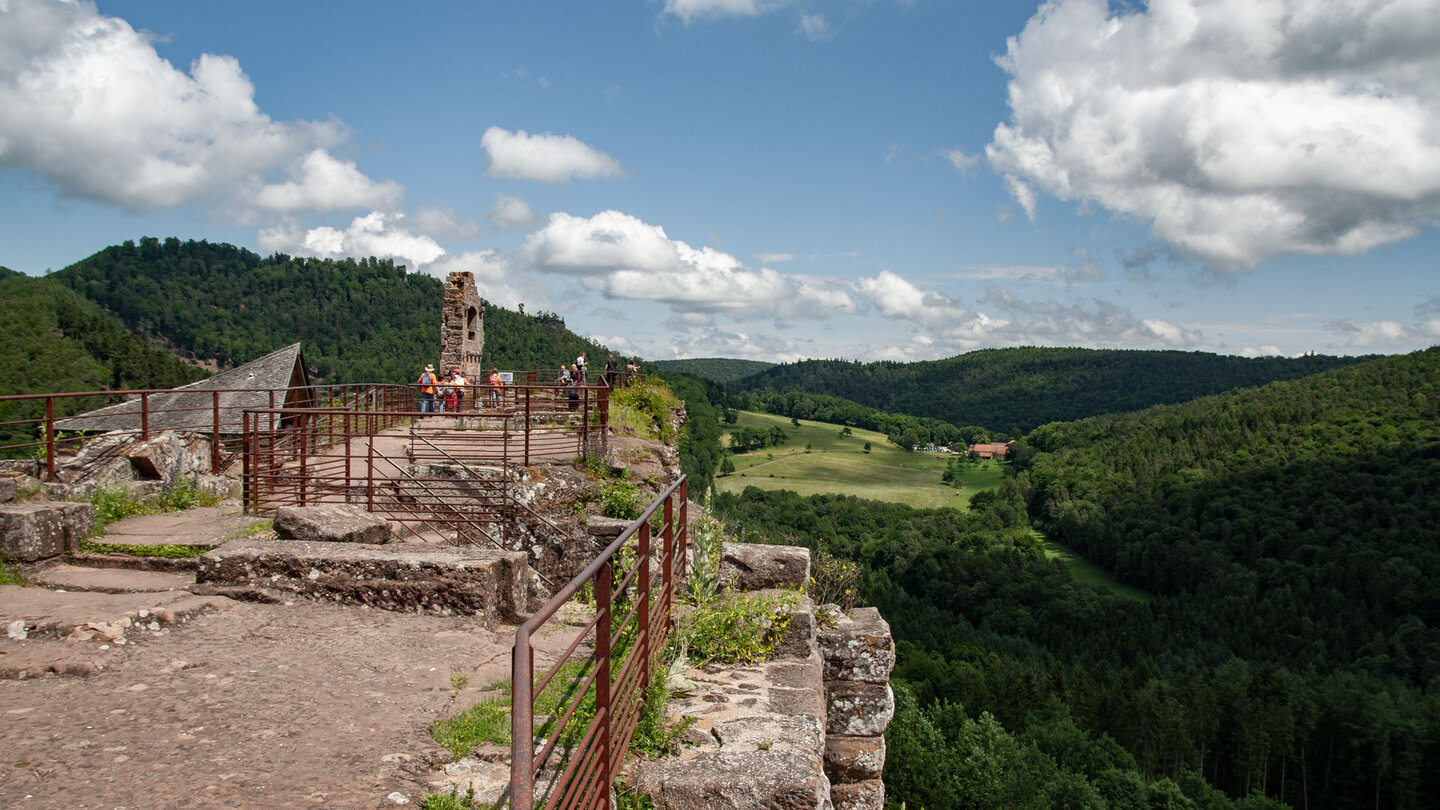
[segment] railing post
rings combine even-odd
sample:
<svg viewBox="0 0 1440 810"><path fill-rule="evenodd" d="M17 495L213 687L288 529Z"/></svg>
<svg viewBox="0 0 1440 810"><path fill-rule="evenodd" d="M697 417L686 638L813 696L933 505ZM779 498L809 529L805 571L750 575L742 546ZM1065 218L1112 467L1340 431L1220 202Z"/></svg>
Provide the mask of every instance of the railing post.
<svg viewBox="0 0 1440 810"><path fill-rule="evenodd" d="M640 676L641 700L649 687L651 662L650 608L650 571L651 539L649 521L640 525L637 554L637 564L639 568L637 574L637 645L641 669Z"/></svg>
<svg viewBox="0 0 1440 810"><path fill-rule="evenodd" d="M52 482L56 480L55 468L56 464L56 454L54 420L54 406L53 397L46 397L45 404L45 431L46 453L47 480Z"/></svg>
<svg viewBox="0 0 1440 810"><path fill-rule="evenodd" d="M373 513L374 509L374 436L367 437L367 471L366 482L367 504L366 509Z"/></svg>
<svg viewBox="0 0 1440 810"><path fill-rule="evenodd" d="M525 466L530 466L530 443L531 421L531 394L533 389L528 385L525 389L525 411L524 434L524 462Z"/></svg>
<svg viewBox="0 0 1440 810"><path fill-rule="evenodd" d="M512 740L512 770L510 808L532 808L534 803L533 790L534 771L533 708L532 690L534 681L532 649L528 638L517 632L517 638L512 651Z"/></svg>
<svg viewBox="0 0 1440 810"><path fill-rule="evenodd" d="M148 416L149 418L148 399L148 392L142 392L141 397L141 441L149 440Z"/></svg>
<svg viewBox="0 0 1440 810"><path fill-rule="evenodd" d="M220 394L217 390L212 392L212 450L211 454L212 468L211 475L220 475L220 432L219 399Z"/></svg>
<svg viewBox="0 0 1440 810"><path fill-rule="evenodd" d="M252 470L252 445L253 435L251 429L252 415L249 411L242 413L242 476L242 502L244 514L256 514L257 510L252 502L253 489L251 480Z"/></svg>
<svg viewBox="0 0 1440 810"><path fill-rule="evenodd" d="M346 411L343 416L343 430L346 503L350 502L350 491L352 487L351 480L352 476L351 461L352 452L351 441L351 433L352 421L350 412Z"/></svg>
<svg viewBox="0 0 1440 810"><path fill-rule="evenodd" d="M682 480L679 491L680 505L677 535L677 551L680 562L680 575L683 580L687 573L688 549L688 478Z"/></svg>
<svg viewBox="0 0 1440 810"><path fill-rule="evenodd" d="M299 467L298 497L300 506L307 506L307 484L308 480L307 461L307 455L303 447L305 430L302 416L302 422L296 429L299 439L299 454L298 458Z"/></svg>
<svg viewBox="0 0 1440 810"><path fill-rule="evenodd" d="M593 721L597 724L596 739L598 743L602 770L607 784L612 782L619 764L612 761L612 730L611 663L612 641L611 632L613 601L611 592L613 575L612 561L606 560L601 566L596 576L595 593L597 614L595 647L596 677L594 684L596 691L596 713ZM512 807L528 806L512 801Z"/></svg>
<svg viewBox="0 0 1440 810"><path fill-rule="evenodd" d="M665 626L668 633L674 626L673 614L676 601L676 586L673 569L675 564L675 537L673 529L673 496L665 498L662 540L662 598L665 602Z"/></svg>

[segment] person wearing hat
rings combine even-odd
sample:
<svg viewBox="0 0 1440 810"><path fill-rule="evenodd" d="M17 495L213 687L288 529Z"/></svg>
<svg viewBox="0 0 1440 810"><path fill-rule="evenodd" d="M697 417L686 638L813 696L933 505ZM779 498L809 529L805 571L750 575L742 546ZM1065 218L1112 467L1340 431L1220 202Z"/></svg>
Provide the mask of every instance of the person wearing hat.
<svg viewBox="0 0 1440 810"><path fill-rule="evenodd" d="M420 412L425 413L435 411L436 378L433 365L426 365L424 371L416 382L420 387Z"/></svg>

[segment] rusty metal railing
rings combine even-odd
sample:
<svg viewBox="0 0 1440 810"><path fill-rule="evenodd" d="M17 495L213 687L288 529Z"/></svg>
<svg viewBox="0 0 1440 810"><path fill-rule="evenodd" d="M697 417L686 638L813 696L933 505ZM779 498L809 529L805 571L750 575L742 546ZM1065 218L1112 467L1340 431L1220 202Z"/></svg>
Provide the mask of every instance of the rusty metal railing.
<svg viewBox="0 0 1440 810"><path fill-rule="evenodd" d="M655 662L673 625L678 590L686 575L688 483L683 476L665 491L613 542L518 629L512 655L512 759L510 808L608 808L609 789L619 770L638 721ZM594 593L595 617L577 632L574 641L537 680L532 641L560 609L589 585ZM566 695L542 722L537 740L536 699L549 689ZM650 523L660 514L659 549ZM588 658L580 650L587 638L594 643ZM574 660L580 668L566 666Z"/></svg>
<svg viewBox="0 0 1440 810"><path fill-rule="evenodd" d="M245 509L254 515L288 505L304 506L328 503L352 503L393 520L420 537L506 547L518 507L510 495L509 467L607 451L608 391L600 387L571 388L523 383L490 390L487 386L468 386L459 409L418 412L418 393L412 385L386 400L400 404L400 410L351 410L340 408L257 409L245 411L242 481Z"/></svg>
<svg viewBox="0 0 1440 810"><path fill-rule="evenodd" d="M243 410L256 407L283 408L298 404L348 409L401 410L410 394L406 386L372 385L321 385L245 390L201 388L65 392L0 396L0 458L31 458L41 463L41 473L46 480L56 480L57 465L64 456L76 454L97 434L127 436L143 441L163 431L187 432L207 438L211 444L210 471L217 475L238 459L243 441Z"/></svg>

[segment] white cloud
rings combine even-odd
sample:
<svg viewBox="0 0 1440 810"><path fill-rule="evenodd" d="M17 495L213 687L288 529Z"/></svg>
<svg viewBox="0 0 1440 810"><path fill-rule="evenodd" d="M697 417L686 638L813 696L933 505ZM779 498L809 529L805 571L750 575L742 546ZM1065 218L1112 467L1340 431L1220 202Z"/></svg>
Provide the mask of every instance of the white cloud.
<svg viewBox="0 0 1440 810"><path fill-rule="evenodd" d="M965 174L972 170L979 162L981 156L974 154L969 154L958 148L946 150L942 153L945 158L958 173Z"/></svg>
<svg viewBox="0 0 1440 810"><path fill-rule="evenodd" d="M1240 272L1269 257L1297 254L1355 254L1414 235L1440 215L1440 47L1440 17L1433 2L1372 0L1168 0L1112 13L1105 0L1049 0L1010 43L1000 63L1009 75L1010 121L999 125L986 151L991 166L1004 177L1017 203L1034 219L1036 189L1065 201L1094 204L1152 222L1152 234L1179 254L1199 258L1218 272Z"/></svg>
<svg viewBox="0 0 1440 810"><path fill-rule="evenodd" d="M778 252L780 253L764 253L756 254L755 257L763 263L780 263L792 261L797 257L792 253Z"/></svg>
<svg viewBox="0 0 1440 810"><path fill-rule="evenodd" d="M1333 337L1327 348L1335 351L1384 352L1407 351L1417 345L1433 345L1440 341L1440 318L1428 318L1409 323L1393 320L1372 321L1340 320L1330 323L1326 329Z"/></svg>
<svg viewBox="0 0 1440 810"><path fill-rule="evenodd" d="M737 319L760 318L820 318L855 310L850 296L833 281L805 276L781 274L768 268L747 269L733 256L711 248L694 248L684 242L669 239L663 229L612 209L587 219L563 213L552 214L546 226L528 236L517 263L525 268L576 277L587 287L612 298L663 302L678 312L719 312Z"/></svg>
<svg viewBox="0 0 1440 810"><path fill-rule="evenodd" d="M493 125L482 135L481 144L490 158L486 174L493 177L535 180L553 184L563 184L574 178L616 178L626 176L626 172L615 159L571 136L546 133L531 135L523 130L512 132Z"/></svg>
<svg viewBox="0 0 1440 810"><path fill-rule="evenodd" d="M823 41L833 36L833 31L823 15L801 12L799 23L799 31L813 42Z"/></svg>
<svg viewBox="0 0 1440 810"><path fill-rule="evenodd" d="M761 7L757 0L666 0L662 12L679 18L688 24L696 19L730 16L754 16L760 13Z"/></svg>
<svg viewBox="0 0 1440 810"><path fill-rule="evenodd" d="M540 220L526 200L519 197L502 194L497 194L495 202L485 217L498 227L508 230L523 230L535 226Z"/></svg>
<svg viewBox="0 0 1440 810"><path fill-rule="evenodd" d="M0 4L0 169L22 168L48 180L60 194L147 212L202 201L218 210L243 212L258 201L271 211L395 204L401 190L395 183L374 183L324 150L343 140L335 123L275 122L256 108L253 86L234 57L202 53L186 74L159 56L149 40L121 19L100 14L91 2L57 3L38 0L11 0ZM274 186L270 175L290 167L291 178Z"/></svg>
<svg viewBox="0 0 1440 810"><path fill-rule="evenodd" d="M377 211L354 219L345 230L324 226L307 229L290 224L262 230L256 241L262 251L279 251L292 254L322 258L360 258L373 256L398 260L412 270L426 270L425 266L445 255L445 251L429 236L414 234L404 227L404 215L383 213Z"/></svg>
<svg viewBox="0 0 1440 810"><path fill-rule="evenodd" d="M481 229L479 224L471 220L459 216L453 208L448 206L420 206L410 219L416 230L444 239L472 239L480 235Z"/></svg>
<svg viewBox="0 0 1440 810"><path fill-rule="evenodd" d="M359 171L353 162L342 162L323 150L315 149L297 161L290 171L291 179L283 183L264 186L254 195L254 203L262 209L287 214L302 211L325 211L359 206L391 210L399 205L403 192L401 185L392 181L376 183Z"/></svg>

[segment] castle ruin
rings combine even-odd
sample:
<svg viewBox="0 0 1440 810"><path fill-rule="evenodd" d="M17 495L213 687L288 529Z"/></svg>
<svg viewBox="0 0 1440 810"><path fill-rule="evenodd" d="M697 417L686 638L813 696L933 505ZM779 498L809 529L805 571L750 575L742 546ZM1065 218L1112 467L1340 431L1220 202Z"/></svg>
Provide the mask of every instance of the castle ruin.
<svg viewBox="0 0 1440 810"><path fill-rule="evenodd" d="M467 380L475 381L483 376L481 359L484 343L484 310L471 272L450 272L444 287L442 306L440 372L447 373L458 365Z"/></svg>

